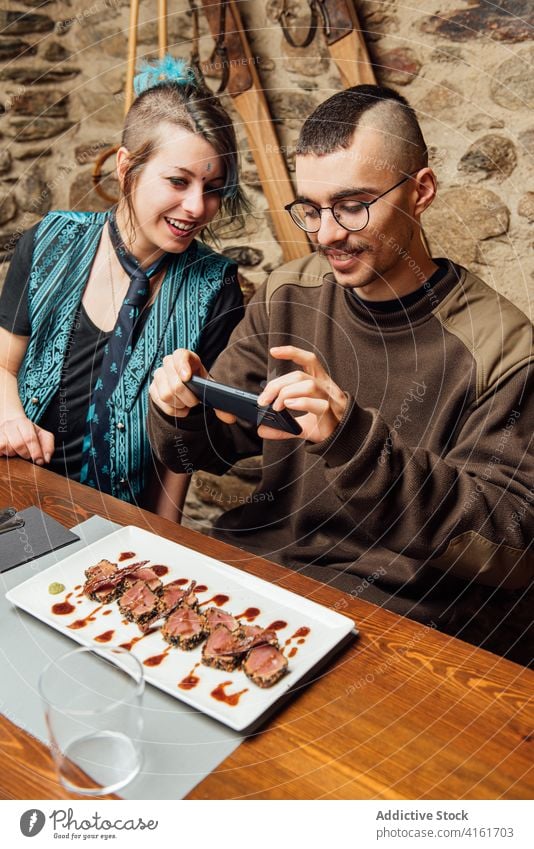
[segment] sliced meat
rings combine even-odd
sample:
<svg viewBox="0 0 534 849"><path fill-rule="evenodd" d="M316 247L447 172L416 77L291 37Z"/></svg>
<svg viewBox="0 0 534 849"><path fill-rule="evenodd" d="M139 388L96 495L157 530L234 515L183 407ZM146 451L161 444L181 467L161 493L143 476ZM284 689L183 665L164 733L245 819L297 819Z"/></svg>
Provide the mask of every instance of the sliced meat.
<svg viewBox="0 0 534 849"><path fill-rule="evenodd" d="M244 626L232 631L222 623L214 627L203 650L202 660L205 665L230 671L238 667L247 653L256 646L271 645L278 649L278 642L276 633L256 626Z"/></svg>
<svg viewBox="0 0 534 849"><path fill-rule="evenodd" d="M242 626L242 630L245 637L252 638L256 637L262 634L264 630L261 626L251 625Z"/></svg>
<svg viewBox="0 0 534 849"><path fill-rule="evenodd" d="M188 650L193 648L206 637L207 633L205 618L202 614L187 606L183 606L176 609L166 620L161 630L161 633L164 639L173 646L177 646L184 650Z"/></svg>
<svg viewBox="0 0 534 849"><path fill-rule="evenodd" d="M279 649L272 645L261 645L251 649L243 665L243 669L248 678L261 688L267 688L272 686L278 682L288 670L288 661Z"/></svg>
<svg viewBox="0 0 534 849"><path fill-rule="evenodd" d="M117 597L119 593L115 585L111 582L108 586L104 585L103 589L98 590L99 582L107 582L118 570L116 564L104 559L85 570L86 580L83 590L85 595L92 599L101 603L107 603L112 601Z"/></svg>
<svg viewBox="0 0 534 849"><path fill-rule="evenodd" d="M247 648L251 648L260 645L266 644L273 645L278 648L279 644L278 638L276 632L272 630L265 629L259 626L243 626L242 631L244 638L243 643Z"/></svg>
<svg viewBox="0 0 534 849"><path fill-rule="evenodd" d="M196 582L192 581L190 585L186 588L174 582L163 585L160 596L159 605L160 615L168 615L179 606L184 605L196 610L198 603L198 599L194 592Z"/></svg>
<svg viewBox="0 0 534 849"><path fill-rule="evenodd" d="M243 656L243 652L239 651L240 633L230 631L225 625L220 624L212 630L202 650L202 663L207 666L228 671L232 671L240 665Z"/></svg>
<svg viewBox="0 0 534 849"><path fill-rule="evenodd" d="M240 628L240 624L231 613L222 609L215 607L208 607L204 613L207 621L208 630L211 632L219 625L223 625L231 632L238 630Z"/></svg>
<svg viewBox="0 0 534 849"><path fill-rule="evenodd" d="M264 629L257 626L245 626L240 629L239 638L236 644L235 651L241 654L245 654L253 648L257 646L266 645L272 645L279 649L279 644L276 633L273 631Z"/></svg>
<svg viewBox="0 0 534 849"><path fill-rule="evenodd" d="M108 577L117 571L117 564L105 559L101 560L101 561L85 570L85 575L87 579L98 578L104 578Z"/></svg>
<svg viewBox="0 0 534 849"><path fill-rule="evenodd" d="M193 580L187 589L183 600L183 604L191 608L196 609L198 606L198 598L194 591L197 582Z"/></svg>
<svg viewBox="0 0 534 849"><path fill-rule="evenodd" d="M87 580L84 589L84 593L89 597L102 603L106 603L115 599L121 594L124 588L124 583L126 578L134 573L140 568L144 566L148 561L137 562L121 569L116 569L112 572L106 575L101 576L97 574Z"/></svg>
<svg viewBox="0 0 534 849"><path fill-rule="evenodd" d="M100 603L109 603L113 601L120 595L121 589L120 584L115 583L110 579L118 573L117 564L104 559L93 566L88 568L85 572L87 580L82 591L91 599Z"/></svg>
<svg viewBox="0 0 534 849"><path fill-rule="evenodd" d="M130 586L137 580L142 580L155 593L159 593L163 585L162 582L156 573L152 568L146 566L142 566L124 579L124 587L126 588Z"/></svg>
<svg viewBox="0 0 534 849"><path fill-rule="evenodd" d="M138 624L142 629L158 617L158 598L147 585L144 581L138 580L125 590L119 600L118 605L121 612L125 618Z"/></svg>
<svg viewBox="0 0 534 849"><path fill-rule="evenodd" d="M168 615L177 607L181 604L185 594L183 587L172 583L163 586L158 603L161 616L162 615Z"/></svg>

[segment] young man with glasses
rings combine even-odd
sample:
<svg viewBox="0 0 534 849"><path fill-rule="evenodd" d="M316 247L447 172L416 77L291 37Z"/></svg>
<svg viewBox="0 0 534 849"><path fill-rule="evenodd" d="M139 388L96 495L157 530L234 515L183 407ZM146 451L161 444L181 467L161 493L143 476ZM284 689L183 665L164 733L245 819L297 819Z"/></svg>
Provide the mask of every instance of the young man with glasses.
<svg viewBox="0 0 534 849"><path fill-rule="evenodd" d="M207 374L196 354L180 350L168 356L152 382L149 432L158 457L175 471L202 469L221 474L239 458L262 453L262 479L257 491L244 505L221 516L215 530L216 536L364 598L527 663L532 654L526 626L533 618L523 593L533 578L534 460L531 435L534 419L532 326L523 314L474 275L449 260L429 257L423 241L420 218L435 196L436 184L416 116L403 97L386 87L358 86L330 97L306 120L299 138L296 161L297 199L286 208L296 225L308 232L315 253L280 267L254 296L243 319L211 371L215 380L261 394L258 402L296 413L303 432L298 436L251 425L200 406L185 384L192 373Z"/></svg>

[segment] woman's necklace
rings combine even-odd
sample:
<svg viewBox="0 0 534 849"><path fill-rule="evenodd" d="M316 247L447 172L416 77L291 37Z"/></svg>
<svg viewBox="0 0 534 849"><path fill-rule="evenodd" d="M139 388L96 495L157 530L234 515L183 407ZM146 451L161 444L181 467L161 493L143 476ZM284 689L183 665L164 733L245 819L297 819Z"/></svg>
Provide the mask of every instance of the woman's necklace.
<svg viewBox="0 0 534 849"><path fill-rule="evenodd" d="M111 253L111 245L108 241L108 248L107 252L108 256L109 276L110 277L111 289L112 305L115 318L117 318L118 314L116 303L115 288L112 268Z"/></svg>

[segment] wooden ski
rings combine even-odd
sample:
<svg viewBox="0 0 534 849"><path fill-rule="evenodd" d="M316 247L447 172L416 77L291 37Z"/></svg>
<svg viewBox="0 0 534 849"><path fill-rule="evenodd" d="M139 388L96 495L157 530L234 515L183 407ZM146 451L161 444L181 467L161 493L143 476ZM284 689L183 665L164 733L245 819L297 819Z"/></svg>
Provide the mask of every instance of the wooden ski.
<svg viewBox="0 0 534 849"><path fill-rule="evenodd" d="M361 31L354 0L319 0L319 4L322 9L325 36L330 54L337 66L343 82L346 87L362 84L376 84L376 79L363 36Z"/></svg>
<svg viewBox="0 0 534 849"><path fill-rule="evenodd" d="M227 0L225 12L224 45L226 50L221 61L227 64L222 70L227 76L226 88L233 100L233 104L245 127L249 144L268 203L276 238L280 244L285 262L294 259L311 252L311 246L305 233L297 228L283 207L295 198L289 174L272 121L269 109L255 65L256 60L250 48L236 3L231 0ZM213 36L217 41L220 35L221 2L202 0L204 11Z"/></svg>
<svg viewBox="0 0 534 849"><path fill-rule="evenodd" d="M355 0L318 0L322 10L325 34L329 52L337 66L343 82L348 87L363 84L376 84L377 80L372 66L361 30L355 6ZM424 231L421 229L421 238L429 256L430 250Z"/></svg>

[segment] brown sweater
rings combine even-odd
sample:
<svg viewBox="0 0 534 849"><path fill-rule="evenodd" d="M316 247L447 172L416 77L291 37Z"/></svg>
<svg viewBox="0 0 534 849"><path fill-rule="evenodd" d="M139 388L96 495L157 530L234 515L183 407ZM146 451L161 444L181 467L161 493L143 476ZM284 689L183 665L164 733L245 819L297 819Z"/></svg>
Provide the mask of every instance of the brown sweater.
<svg viewBox="0 0 534 849"><path fill-rule="evenodd" d="M531 447L534 418L532 325L518 309L465 269L445 261L446 271L415 303L387 313L371 310L350 291L336 284L324 259L315 255L291 262L275 272L250 302L245 316L210 372L217 380L259 393L266 380L297 367L268 357L270 346L292 344L316 353L335 382L350 395L345 417L330 438L321 443L260 440L252 424L224 425L207 409L198 407L185 419L171 419L152 406L149 416L149 434L157 456L174 471L205 470L223 474L239 457L263 454L262 479L256 493L241 506L221 516L215 533L225 540L389 608L477 642L497 630L501 640L484 644L501 646L503 630L501 620L504 607L516 615L534 572L532 541L534 534L534 455Z"/></svg>

